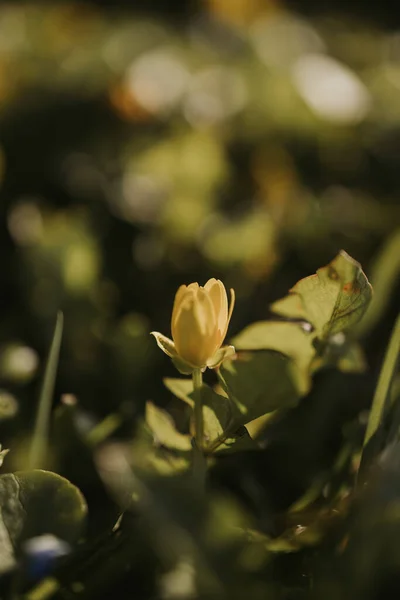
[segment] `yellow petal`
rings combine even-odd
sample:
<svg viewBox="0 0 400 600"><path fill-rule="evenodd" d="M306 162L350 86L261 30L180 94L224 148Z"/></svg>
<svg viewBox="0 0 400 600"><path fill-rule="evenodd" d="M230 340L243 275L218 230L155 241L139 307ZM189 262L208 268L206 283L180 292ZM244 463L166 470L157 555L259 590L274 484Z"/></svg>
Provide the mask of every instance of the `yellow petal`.
<svg viewBox="0 0 400 600"><path fill-rule="evenodd" d="M192 294L199 289L199 283L195 282L188 285L181 285L178 289L175 296L172 314L171 323L173 323L179 310L179 306L187 294Z"/></svg>
<svg viewBox="0 0 400 600"><path fill-rule="evenodd" d="M217 280L218 279L213 278L210 278L206 283L204 286L204 289L208 291L216 284Z"/></svg>
<svg viewBox="0 0 400 600"><path fill-rule="evenodd" d="M187 286L187 289L190 290L197 291L199 288L200 287L198 283L197 282L193 282Z"/></svg>
<svg viewBox="0 0 400 600"><path fill-rule="evenodd" d="M178 290L175 300L173 310L171 322L171 331L173 339L175 334L176 324L179 319L180 310L184 304L194 300L196 296L196 290L189 286L183 286L184 288L181 292L182 285Z"/></svg>
<svg viewBox="0 0 400 600"><path fill-rule="evenodd" d="M173 310L174 311L176 310L179 305L180 302L186 293L187 287L186 285L181 285L178 289L175 295Z"/></svg>
<svg viewBox="0 0 400 600"><path fill-rule="evenodd" d="M208 326L203 335L202 344L203 354L206 362L219 349L222 343L222 338L220 330L219 330L215 316L214 309L213 311L213 318L209 317L208 320Z"/></svg>
<svg viewBox="0 0 400 600"><path fill-rule="evenodd" d="M232 315L235 304L235 292L233 288L231 288L230 291L230 302L228 318L228 326Z"/></svg>
<svg viewBox="0 0 400 600"><path fill-rule="evenodd" d="M175 321L172 333L178 355L183 359L196 367L201 365L198 364L198 353L199 339L201 339L201 334L198 328L198 323L194 316L194 297L189 301L184 301L181 305L176 321Z"/></svg>
<svg viewBox="0 0 400 600"><path fill-rule="evenodd" d="M221 336L223 336L227 329L228 311L228 304L226 291L222 282L213 278L208 281L205 285L205 288L208 292L214 306L217 322L217 326ZM222 344L223 339L221 339Z"/></svg>
<svg viewBox="0 0 400 600"><path fill-rule="evenodd" d="M225 329L223 333L223 337L222 341L224 340L226 335L235 304L235 293L233 288L231 288L230 291L230 303L228 316Z"/></svg>
<svg viewBox="0 0 400 600"><path fill-rule="evenodd" d="M204 289L199 288L196 292L186 294L180 305L177 317L174 323L173 336L177 352L184 360L195 366L200 367L204 366L209 356L210 350L215 344L213 335L215 328L215 321L214 310L211 301Z"/></svg>
<svg viewBox="0 0 400 600"><path fill-rule="evenodd" d="M204 365L209 357L213 355L216 347L219 347L219 338L216 315L214 307L208 292L204 288L200 287L197 293L195 305L195 316L199 323L199 330L201 333L201 341L199 338L199 356L202 355L202 365Z"/></svg>
<svg viewBox="0 0 400 600"><path fill-rule="evenodd" d="M195 300L194 309L196 319L199 321L199 328L203 336L209 336L214 332L216 323L216 313L212 301L208 292L204 288L200 287L197 291Z"/></svg>

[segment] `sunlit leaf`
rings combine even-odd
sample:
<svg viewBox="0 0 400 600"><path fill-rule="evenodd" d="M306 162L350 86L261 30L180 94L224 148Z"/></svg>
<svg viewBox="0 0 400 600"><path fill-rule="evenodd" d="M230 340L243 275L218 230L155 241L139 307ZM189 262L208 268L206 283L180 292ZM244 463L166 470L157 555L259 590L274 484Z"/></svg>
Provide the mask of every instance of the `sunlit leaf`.
<svg viewBox="0 0 400 600"><path fill-rule="evenodd" d="M153 470L158 474L164 476L174 476L189 469L191 462L191 454L182 452L178 454L171 453L167 450L155 448L148 452L146 456L146 461L144 465L147 471Z"/></svg>
<svg viewBox="0 0 400 600"><path fill-rule="evenodd" d="M173 378L164 378L163 381L164 385L178 398L186 403L193 408L194 401L191 395L193 392L193 383L191 379Z"/></svg>
<svg viewBox="0 0 400 600"><path fill-rule="evenodd" d="M225 361L220 369L220 375L228 393L236 405L235 417L238 425L244 424L262 415L275 410L295 405L301 394L294 373L292 361L278 353L270 351L262 351L255 353L245 352L239 353L236 359Z"/></svg>
<svg viewBox="0 0 400 600"><path fill-rule="evenodd" d="M310 373L310 366L315 354L315 349L312 343L312 338L298 323L293 323L274 321L262 321L251 324L247 327L233 339L233 343L238 350L274 350L283 354L293 360L298 370L298 374L301 385L302 392L305 393L309 390L311 384Z"/></svg>
<svg viewBox="0 0 400 600"><path fill-rule="evenodd" d="M230 433L227 437L222 440L220 444L216 445L215 443L215 450L213 449L216 453L221 453L226 454L236 452L240 452L252 450L257 450L258 446L256 442L251 438L248 431L246 427L242 426L234 431L234 433Z"/></svg>
<svg viewBox="0 0 400 600"><path fill-rule="evenodd" d="M204 384L202 385L201 392L203 410L204 430L204 435L207 442L210 443L221 435L231 423L232 419L232 405L229 399L216 393L212 388Z"/></svg>
<svg viewBox="0 0 400 600"><path fill-rule="evenodd" d="M144 420L138 424L135 438L132 444L111 443L103 449L98 450L99 465L103 470L102 457L109 455L112 457L122 452L126 461L126 468L129 465L136 470L149 474L164 476L175 476L189 469L192 459L192 448L183 450L179 450L175 448L169 448L155 443L154 435ZM124 480L119 480L118 485L121 489L121 493L125 494L127 498L127 502L129 505L129 491ZM108 464L109 457L105 459L106 471L109 471Z"/></svg>
<svg viewBox="0 0 400 600"><path fill-rule="evenodd" d="M235 407L229 398L216 393L211 387L203 383L201 390L201 397L203 408L204 430L206 439L212 440L219 436L231 422L233 413ZM194 404L194 397L193 384L191 380L187 380L170 378L165 378L164 383L169 390L177 397L193 408Z"/></svg>
<svg viewBox="0 0 400 600"><path fill-rule="evenodd" d="M191 451L191 443L190 436L182 434L177 430L170 414L166 411L158 407L151 402L147 402L146 407L146 421L154 436L156 443L169 448L186 451Z"/></svg>
<svg viewBox="0 0 400 600"><path fill-rule="evenodd" d="M206 446L219 452L226 451L242 451L256 448L256 445L245 428L240 428L241 422L236 405L230 399L215 392L212 388L204 383L201 389L202 396L204 433ZM193 385L191 380L167 378L163 382L169 390L177 397L193 408L194 404L193 393Z"/></svg>
<svg viewBox="0 0 400 600"><path fill-rule="evenodd" d="M302 320L308 322L313 326L315 335L322 340L336 333L348 330L360 320L367 308L372 296L372 289L360 265L345 252L341 251L331 263L317 270L317 273L301 280L291 289L288 296L274 303L271 307L274 312L287 318Z"/></svg>

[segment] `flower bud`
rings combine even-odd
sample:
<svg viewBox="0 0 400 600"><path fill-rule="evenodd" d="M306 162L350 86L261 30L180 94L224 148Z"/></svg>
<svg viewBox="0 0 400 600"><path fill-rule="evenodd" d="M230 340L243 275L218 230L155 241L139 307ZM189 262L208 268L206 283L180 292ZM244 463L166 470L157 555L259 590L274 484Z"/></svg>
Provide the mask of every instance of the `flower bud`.
<svg viewBox="0 0 400 600"><path fill-rule="evenodd" d="M225 287L221 281L212 278L203 287L195 283L180 286L176 294L172 313L171 328L173 341L156 332L152 332L156 337L158 345L170 356L188 367L187 372L196 368L204 369L208 366L215 367L225 356L227 351L232 354L233 348L229 347L223 352L221 347L226 335L228 326L234 306L234 292L231 288L231 302L228 312L228 301Z"/></svg>

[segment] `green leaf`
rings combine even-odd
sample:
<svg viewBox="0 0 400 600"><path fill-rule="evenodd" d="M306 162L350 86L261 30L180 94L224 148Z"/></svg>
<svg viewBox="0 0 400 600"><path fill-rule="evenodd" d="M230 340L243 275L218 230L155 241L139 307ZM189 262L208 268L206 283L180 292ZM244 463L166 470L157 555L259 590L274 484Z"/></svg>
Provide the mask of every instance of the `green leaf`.
<svg viewBox="0 0 400 600"><path fill-rule="evenodd" d="M201 389L201 394L203 410L204 436L206 443L210 444L225 432L227 428L231 425L233 417L232 410L232 404L229 399L216 393L212 388L205 384L204 383Z"/></svg>
<svg viewBox="0 0 400 600"><path fill-rule="evenodd" d="M201 390L203 407L204 406L211 408L217 416L219 421L223 427L230 421L230 417L235 407L230 399L215 392L211 387L204 383L203 382ZM194 404L194 393L192 380L187 379L169 378L164 378L163 381L165 386L177 397L193 408Z"/></svg>
<svg viewBox="0 0 400 600"><path fill-rule="evenodd" d="M162 476L175 476L180 473L187 471L190 467L192 454L187 452L180 452L176 454L166 449L152 448L147 451L145 459L142 459L140 466L145 469L148 473L154 472Z"/></svg>
<svg viewBox="0 0 400 600"><path fill-rule="evenodd" d="M308 392L311 386L310 366L315 355L315 348L312 342L312 338L299 324L279 321L261 321L252 324L246 328L233 339L233 343L238 350L274 350L292 359L298 370L298 379L301 391L304 394Z"/></svg>
<svg viewBox="0 0 400 600"><path fill-rule="evenodd" d="M271 308L273 312L288 318L308 321L314 328L313 335L323 340L336 333L350 329L360 320L367 308L372 296L372 289L360 265L345 252L341 251L331 263L317 270L316 274L300 280L290 291L288 296L272 304Z"/></svg>
<svg viewBox="0 0 400 600"><path fill-rule="evenodd" d="M19 538L23 527L24 511L19 499L19 488L14 475L2 475L0 478L0 505L1 509L0 518L0 574L5 573L16 565L15 550L16 542Z"/></svg>
<svg viewBox="0 0 400 600"><path fill-rule="evenodd" d="M203 383L201 390L201 395L203 412L204 437L207 444L211 444L215 440L220 437L233 422L233 415L235 407L230 399L217 393L209 386ZM191 380L167 378L163 382L169 390L177 397L186 403L193 409L194 405L194 397L193 384Z"/></svg>
<svg viewBox="0 0 400 600"><path fill-rule="evenodd" d="M219 453L235 452L259 448L245 428L241 427L242 423L241 413L238 411L234 402L228 398L217 393L211 388L204 383L201 389L202 397L204 433L205 440L210 451L214 451ZM169 390L177 397L193 408L194 404L193 393L193 384L191 380L169 378L165 378L164 383Z"/></svg>
<svg viewBox="0 0 400 600"><path fill-rule="evenodd" d="M163 382L169 391L178 398L186 403L191 407L193 407L194 402L191 396L193 389L193 383L191 379L173 378L164 378Z"/></svg>
<svg viewBox="0 0 400 600"><path fill-rule="evenodd" d="M220 369L221 380L231 398L235 402L236 408L235 414L237 426L244 424L274 410L294 406L301 395L301 390L294 371L292 361L278 353L271 351L261 351L256 353L247 352L239 353L236 359L225 361Z"/></svg>
<svg viewBox="0 0 400 600"><path fill-rule="evenodd" d="M87 513L86 501L77 487L64 478L54 473L40 470L33 470L0 475L0 504L1 508L0 527L0 573L4 572L15 563L14 552L18 550L22 542L27 539L49 533L69 543L77 542L82 533Z"/></svg>
<svg viewBox="0 0 400 600"><path fill-rule="evenodd" d="M190 466L192 455L192 449L190 446L190 451L186 450L179 450L160 445L154 444L154 434L150 429L149 425L142 419L138 424L133 446L120 444L115 446L121 450L123 447L123 455L125 456L126 464L130 463L135 470L150 474L165 476L174 476L180 473L187 471ZM109 451L103 447L98 453L99 462L98 466L102 471L103 469L101 456ZM118 486L125 490L124 493L129 495L126 488L126 480L123 479L118 482Z"/></svg>
<svg viewBox="0 0 400 600"><path fill-rule="evenodd" d="M87 514L86 501L78 488L65 478L55 473L41 470L15 472L13 475L17 481L19 488L19 495L20 501L26 514L22 535L27 538L44 533L50 533L70 543L76 543L82 534Z"/></svg>
<svg viewBox="0 0 400 600"><path fill-rule="evenodd" d="M232 344L228 346L221 347L207 363L208 368L213 369L217 368L223 361L227 359L232 357L235 353L235 348Z"/></svg>
<svg viewBox="0 0 400 600"><path fill-rule="evenodd" d="M258 445L251 437L246 427L242 426L237 429L232 433L229 434L219 445L215 445L215 449L212 450L216 453L226 454L236 452L240 452L259 449Z"/></svg>
<svg viewBox="0 0 400 600"><path fill-rule="evenodd" d="M170 357L173 358L177 357L177 354L174 343L171 339L164 335L158 332L154 331L150 334L154 336L154 337L159 348L166 354Z"/></svg>
<svg viewBox="0 0 400 600"><path fill-rule="evenodd" d="M191 444L191 439L189 435L185 435L177 431L173 420L170 414L166 411L158 407L151 402L147 402L146 407L146 422L152 432L155 439L156 443L169 448L185 451L189 451L192 449Z"/></svg>

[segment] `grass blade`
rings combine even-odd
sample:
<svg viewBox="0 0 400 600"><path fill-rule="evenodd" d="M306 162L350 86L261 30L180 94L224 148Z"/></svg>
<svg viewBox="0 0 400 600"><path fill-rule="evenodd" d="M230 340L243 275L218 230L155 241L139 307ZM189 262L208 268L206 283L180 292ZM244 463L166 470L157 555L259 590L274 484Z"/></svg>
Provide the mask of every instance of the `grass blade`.
<svg viewBox="0 0 400 600"><path fill-rule="evenodd" d="M374 438L381 428L388 409L390 391L392 382L396 372L396 368L400 352L400 315L398 315L388 346L374 396L364 440L360 467L360 471L364 469L367 461L368 464L371 454L366 447L371 447Z"/></svg>
<svg viewBox="0 0 400 600"><path fill-rule="evenodd" d="M29 465L30 469L43 467L44 459L49 437L50 417L54 391L55 381L59 358L63 329L63 312L58 312L53 337L47 361L42 385L39 398L39 402L31 448L29 458Z"/></svg>

